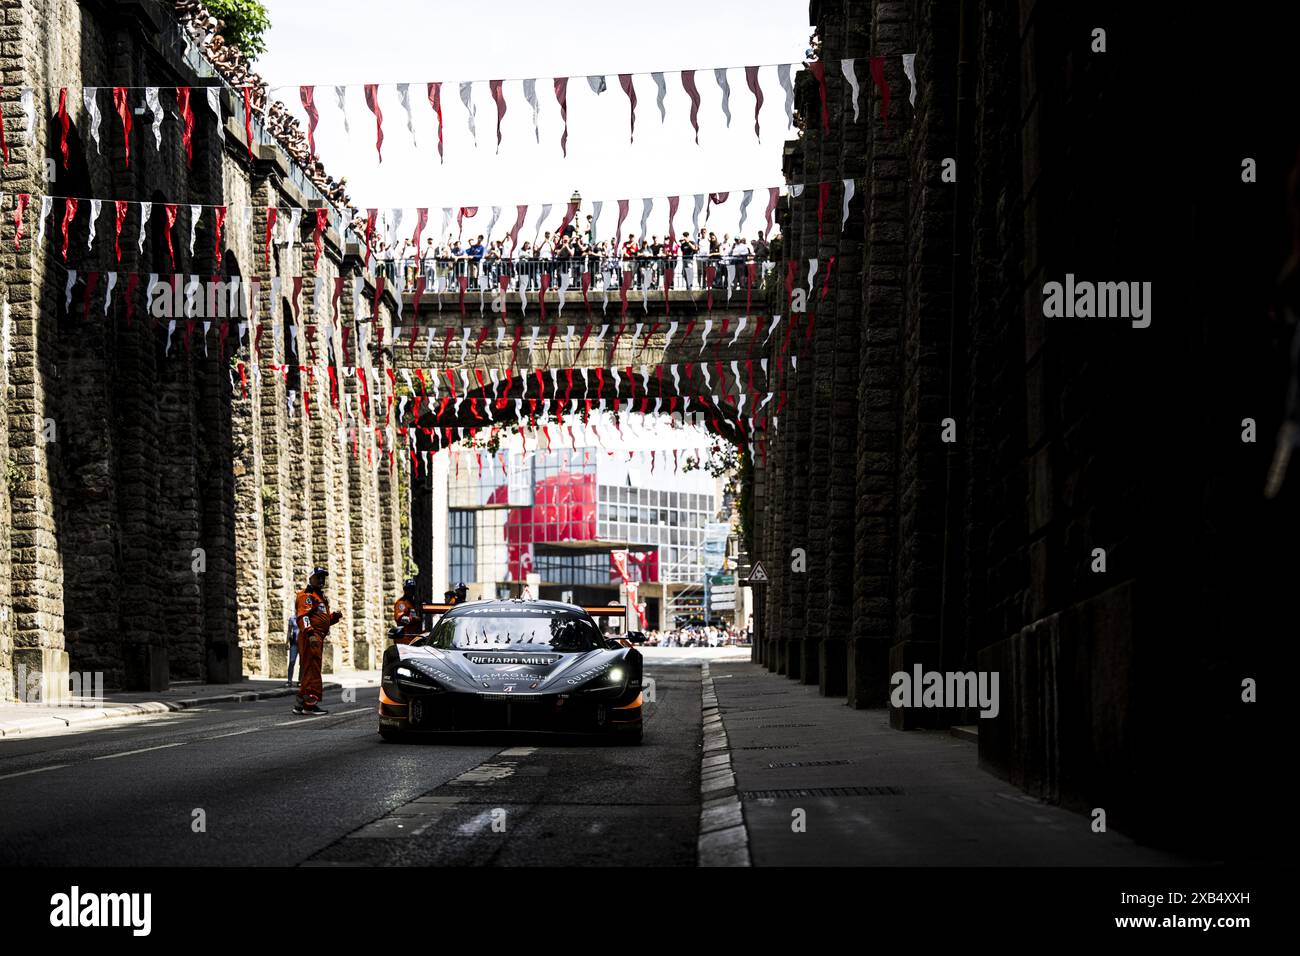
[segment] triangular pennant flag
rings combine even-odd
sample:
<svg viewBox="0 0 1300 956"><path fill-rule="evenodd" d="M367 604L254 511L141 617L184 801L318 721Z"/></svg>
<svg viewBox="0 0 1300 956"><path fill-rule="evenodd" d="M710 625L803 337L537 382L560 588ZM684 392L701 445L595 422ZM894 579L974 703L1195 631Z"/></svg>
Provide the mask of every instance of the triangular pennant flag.
<svg viewBox="0 0 1300 956"><path fill-rule="evenodd" d="M567 139L568 135L567 116L567 77L554 77L554 89L557 100L560 107L563 129L561 140L562 154L567 158Z"/></svg>
<svg viewBox="0 0 1300 956"><path fill-rule="evenodd" d="M97 229L97 223L102 211L102 200L98 199L92 199L88 232L87 253L89 254L93 252L93 245L96 237Z"/></svg>
<svg viewBox="0 0 1300 956"><path fill-rule="evenodd" d="M695 81L694 70L683 70L680 75L684 89L691 101L690 120L695 132L695 142L698 146L699 127L698 120L698 114L700 103L700 95Z"/></svg>
<svg viewBox="0 0 1300 956"><path fill-rule="evenodd" d="M116 199L114 203L113 230L113 250L117 255L118 264L122 262L122 226L126 221L126 211L131 208L131 204L124 199Z"/></svg>
<svg viewBox="0 0 1300 956"><path fill-rule="evenodd" d="M111 306L112 294L117 282L118 275L116 271L111 271L107 273L107 279L105 293L105 302L103 312L104 315L108 315Z"/></svg>
<svg viewBox="0 0 1300 956"><path fill-rule="evenodd" d="M69 134L70 121L67 109L67 88L60 88L57 115L60 126L60 149L62 156L62 165L64 169L68 170L69 155L68 132Z"/></svg>
<svg viewBox="0 0 1300 956"><path fill-rule="evenodd" d="M206 90L208 106L214 116L219 138L224 141L225 135L225 131L221 106L219 89L215 86L209 86Z"/></svg>
<svg viewBox="0 0 1300 956"><path fill-rule="evenodd" d="M855 181L852 179L843 179L844 194L843 198L841 232L845 228L849 214L849 205L853 197L855 190Z"/></svg>
<svg viewBox="0 0 1300 956"><path fill-rule="evenodd" d="M97 100L98 88L88 87L83 89L83 101L89 118L88 129L95 144L96 152L102 156L102 150L99 132L102 117Z"/></svg>
<svg viewBox="0 0 1300 956"><path fill-rule="evenodd" d="M510 232L511 248L511 254L513 254L518 242L518 235L523 224L529 207L526 205L517 205L517 218Z"/></svg>
<svg viewBox="0 0 1300 956"><path fill-rule="evenodd" d="M652 210L654 201L653 198L643 198L643 212L640 224L639 242L644 244L646 237L648 220Z"/></svg>
<svg viewBox="0 0 1300 956"><path fill-rule="evenodd" d="M664 105L664 100L666 92L666 82L663 72L652 72L652 78L656 88L656 103L661 115L661 124L666 120L666 113Z"/></svg>
<svg viewBox="0 0 1300 956"><path fill-rule="evenodd" d="M337 103L337 107L342 116L344 126L345 134L350 135L350 126L346 103L347 86L343 85L336 85L334 88L336 95Z"/></svg>
<svg viewBox="0 0 1300 956"><path fill-rule="evenodd" d="M410 101L410 83L401 83L396 85L399 102L406 114L408 130L411 136L412 145L418 148L418 143L414 126L413 117Z"/></svg>
<svg viewBox="0 0 1300 956"><path fill-rule="evenodd" d="M629 142L634 141L635 119L635 113L637 100L633 82L632 73L619 74L620 85L629 99L630 117L630 133Z"/></svg>
<svg viewBox="0 0 1300 956"><path fill-rule="evenodd" d="M161 149L163 110L160 99L158 87L146 87L145 92L146 107L151 116L153 133L156 151Z"/></svg>
<svg viewBox="0 0 1300 956"><path fill-rule="evenodd" d="M203 207L200 205L189 205L190 231L188 249L189 257L193 260L197 230Z"/></svg>
<svg viewBox="0 0 1300 956"><path fill-rule="evenodd" d="M78 199L71 197L66 197L61 229L62 241L61 256L66 263L69 241L69 227L75 217L78 204Z"/></svg>
<svg viewBox="0 0 1300 956"><path fill-rule="evenodd" d="M765 235L770 236L773 223L773 219L779 196L779 187L769 187L769 200L765 214L766 228Z"/></svg>
<svg viewBox="0 0 1300 956"><path fill-rule="evenodd" d="M178 86L175 90L178 109L182 124L182 139L188 165L193 165L193 135L195 119L190 100L190 87Z"/></svg>
<svg viewBox="0 0 1300 956"><path fill-rule="evenodd" d="M26 120L25 127L25 141L29 146L35 142L35 129L36 115L33 89L29 88L22 88L20 95L20 105Z"/></svg>
<svg viewBox="0 0 1300 956"><path fill-rule="evenodd" d="M791 75L791 64L779 64L777 70L779 83L785 93L785 98L784 102L788 128L793 128L794 120L794 96Z"/></svg>
<svg viewBox="0 0 1300 956"><path fill-rule="evenodd" d="M316 106L316 86L299 86L298 91L298 98L303 101L303 112L307 114L307 150L312 156L316 156L316 126L320 121L321 115Z"/></svg>
<svg viewBox="0 0 1300 956"><path fill-rule="evenodd" d="M382 147L383 139L382 122L383 118L381 108L378 99L378 84L366 84L363 86L366 105L375 117L376 127L376 149L379 163L382 163Z"/></svg>
<svg viewBox="0 0 1300 956"><path fill-rule="evenodd" d="M503 79L489 80L490 93L496 105L497 116L496 127L497 147L496 151L498 154L502 137L501 124L507 108L503 90Z"/></svg>
<svg viewBox="0 0 1300 956"><path fill-rule="evenodd" d="M759 80L759 66L749 66L745 68L747 84L755 98L754 125L756 137L761 143L760 124L760 112L764 99Z"/></svg>
<svg viewBox="0 0 1300 956"><path fill-rule="evenodd" d="M915 70L915 60L916 54L902 54L902 62L905 75L909 82L909 102L914 108L916 100L916 88L917 84Z"/></svg>
<svg viewBox="0 0 1300 956"><path fill-rule="evenodd" d="M536 78L523 79L522 87L525 100L531 108L536 142L540 144L540 135L538 119L539 117L539 105L536 93Z"/></svg>
<svg viewBox="0 0 1300 956"><path fill-rule="evenodd" d="M35 245L39 247L43 242L45 231L47 218L50 214L52 210L52 197L44 196L41 199L40 209L38 215L38 231Z"/></svg>
<svg viewBox="0 0 1300 956"><path fill-rule="evenodd" d="M855 71L855 60L851 58L845 58L841 60L842 72L850 86L853 108L854 123L859 120L859 86Z"/></svg>
<svg viewBox="0 0 1300 956"><path fill-rule="evenodd" d="M731 120L731 116L729 106L730 88L727 73L727 67L714 68L715 77L721 90L721 106L724 113L727 128L729 128Z"/></svg>
<svg viewBox="0 0 1300 956"><path fill-rule="evenodd" d="M545 221L549 216L552 206L553 205L548 203L543 205L540 213L536 221L535 236L533 245L536 247L541 234L542 227Z"/></svg>
<svg viewBox="0 0 1300 956"><path fill-rule="evenodd" d="M443 118L441 102L441 82L430 82L427 89L428 99L437 119L437 139L440 162L443 162L444 155Z"/></svg>
<svg viewBox="0 0 1300 956"><path fill-rule="evenodd" d="M752 189L743 192L742 200L740 206L740 211L738 232L743 234L744 226L746 220L748 207L752 199L753 193Z"/></svg>
<svg viewBox="0 0 1300 956"><path fill-rule="evenodd" d="M472 102L472 91L473 83L468 81L459 83L459 94L466 110L468 126L476 148L477 145L477 137L475 124L476 112L476 107Z"/></svg>
<svg viewBox="0 0 1300 956"><path fill-rule="evenodd" d="M138 254L143 257L144 244L147 233L147 226L151 216L153 202L141 202L141 219L138 236Z"/></svg>
<svg viewBox="0 0 1300 956"><path fill-rule="evenodd" d="M113 92L113 99L115 110L120 119L123 129L123 140L125 165L129 169L130 151L130 136L132 124L131 111L126 87L114 87Z"/></svg>
<svg viewBox="0 0 1300 956"><path fill-rule="evenodd" d="M606 91L607 87L605 75L589 75L587 78L589 85L593 92L598 95Z"/></svg>

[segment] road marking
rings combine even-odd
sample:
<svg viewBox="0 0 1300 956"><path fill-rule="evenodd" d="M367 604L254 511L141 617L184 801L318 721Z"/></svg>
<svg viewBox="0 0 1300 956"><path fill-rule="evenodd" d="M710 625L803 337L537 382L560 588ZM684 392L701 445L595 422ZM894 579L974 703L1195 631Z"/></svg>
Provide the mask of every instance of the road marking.
<svg viewBox="0 0 1300 956"><path fill-rule="evenodd" d="M94 758L96 760L111 759L169 748L181 746L188 742L175 742L157 746L101 756Z"/></svg>
<svg viewBox="0 0 1300 956"><path fill-rule="evenodd" d="M537 751L538 748L521 746L504 750L497 756L529 756Z"/></svg>
<svg viewBox="0 0 1300 956"><path fill-rule="evenodd" d="M43 767L30 770L3 775L0 775L0 780L13 778L31 774L60 769L70 765L62 764Z"/></svg>
<svg viewBox="0 0 1300 956"><path fill-rule="evenodd" d="M294 720L277 723L271 726L288 726L292 725L310 723L314 715L306 714L296 716ZM365 707L341 712L333 712L323 715L318 715L322 717L341 716L363 713L371 713L374 711L369 707Z"/></svg>
<svg viewBox="0 0 1300 956"><path fill-rule="evenodd" d="M214 739L218 739L251 733L263 728L254 728L236 731L229 733L209 736L201 739L211 740Z"/></svg>

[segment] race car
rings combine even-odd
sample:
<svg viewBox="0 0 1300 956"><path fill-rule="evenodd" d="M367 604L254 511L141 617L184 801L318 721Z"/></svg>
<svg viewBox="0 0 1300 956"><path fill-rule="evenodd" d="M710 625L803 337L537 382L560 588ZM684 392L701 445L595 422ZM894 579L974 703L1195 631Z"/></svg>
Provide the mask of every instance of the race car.
<svg viewBox="0 0 1300 956"><path fill-rule="evenodd" d="M642 742L642 655L627 640L605 637L587 609L571 604L539 600L510 599L451 605L428 633L409 643L391 645L384 652L379 705L379 733L385 740L402 740L421 733L480 731L497 729L611 734L624 743Z"/></svg>

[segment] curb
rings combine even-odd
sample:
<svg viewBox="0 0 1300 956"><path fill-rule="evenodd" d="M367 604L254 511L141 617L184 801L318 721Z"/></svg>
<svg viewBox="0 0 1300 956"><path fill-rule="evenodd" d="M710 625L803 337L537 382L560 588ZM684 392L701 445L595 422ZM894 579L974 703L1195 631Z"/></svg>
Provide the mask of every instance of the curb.
<svg viewBox="0 0 1300 956"><path fill-rule="evenodd" d="M720 712L708 661L702 664L702 693L703 739L701 771L701 809L697 847L697 865L703 867L751 867L748 836L731 761L729 742Z"/></svg>
<svg viewBox="0 0 1300 956"><path fill-rule="evenodd" d="M210 704L253 701L291 696L296 693L296 688L280 687L272 689L223 694L170 701L154 701L95 708L67 707L66 713L48 714L21 720L0 723L0 739L33 732L64 728L104 720L158 715ZM336 690L342 688L340 683L324 683L323 690Z"/></svg>

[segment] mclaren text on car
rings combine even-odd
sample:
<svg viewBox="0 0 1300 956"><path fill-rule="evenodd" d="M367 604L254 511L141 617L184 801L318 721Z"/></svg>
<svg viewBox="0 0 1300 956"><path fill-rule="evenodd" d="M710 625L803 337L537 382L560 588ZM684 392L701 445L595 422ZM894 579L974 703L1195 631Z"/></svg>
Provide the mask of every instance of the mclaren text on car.
<svg viewBox="0 0 1300 956"><path fill-rule="evenodd" d="M627 641L605 637L589 613L579 606L549 601L513 600L476 602L452 607L419 639L390 646L384 653L379 711L379 732L385 739L398 740L419 734L507 729L514 730L609 734L629 743L639 743L642 736L642 654Z"/></svg>

